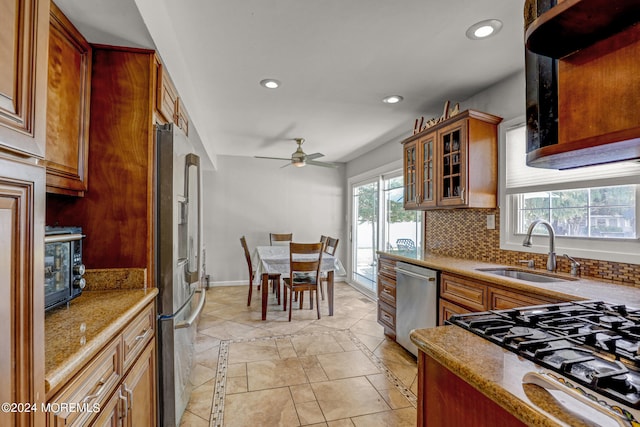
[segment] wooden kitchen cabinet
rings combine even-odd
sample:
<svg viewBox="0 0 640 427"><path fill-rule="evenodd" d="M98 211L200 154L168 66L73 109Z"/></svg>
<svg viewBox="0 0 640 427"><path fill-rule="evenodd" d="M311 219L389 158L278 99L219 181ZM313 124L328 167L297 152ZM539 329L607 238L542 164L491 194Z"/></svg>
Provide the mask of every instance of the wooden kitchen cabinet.
<svg viewBox="0 0 640 427"><path fill-rule="evenodd" d="M44 274L42 274L44 262L44 219L45 169L25 161L4 159L0 151L0 337L2 344L0 351L0 402L37 404L37 412L18 411L12 412L0 411L0 426L40 426L44 424L44 415L39 407L44 401L44 302Z"/></svg>
<svg viewBox="0 0 640 427"><path fill-rule="evenodd" d="M47 192L78 196L83 196L87 188L87 167L89 144L89 127L91 76L91 61L92 51L91 46L54 3L51 3L50 20L48 88L47 93L47 140L46 144Z"/></svg>
<svg viewBox="0 0 640 427"><path fill-rule="evenodd" d="M537 100L541 102L557 101L557 111L544 126L546 117L539 117L535 111L528 112L527 164L537 167L557 169L571 168L640 158L640 123L636 115L640 107L640 74L637 69L640 55L640 27L637 23L640 12L637 2L621 2L613 7L603 0L573 0L560 2L556 6L538 11L537 19L531 21L526 29L525 40L528 53L554 59L553 78L547 86L538 85L539 80L547 78L536 67L535 61L526 64L527 88L534 87L538 90ZM549 126L557 126L557 132L547 132ZM528 0L525 10L532 8ZM589 26L583 24L588 20Z"/></svg>
<svg viewBox="0 0 640 427"><path fill-rule="evenodd" d="M158 67L156 109L164 121L164 123L177 123L178 93L173 84L163 64L159 62Z"/></svg>
<svg viewBox="0 0 640 427"><path fill-rule="evenodd" d="M497 203L497 126L502 119L493 115L472 110L468 110L454 116L403 141L404 151L405 209L420 209L472 207L477 208L495 208Z"/></svg>
<svg viewBox="0 0 640 427"><path fill-rule="evenodd" d="M46 140L46 113L47 71L49 8L49 0L8 0L0 2L0 148L24 155L30 155L44 159Z"/></svg>
<svg viewBox="0 0 640 427"><path fill-rule="evenodd" d="M54 408L66 404L86 404L91 409L95 408L100 410L48 412L47 427L68 426L122 426L131 427L156 425L156 367L155 322L151 325L147 325L147 319L155 317L155 307L153 303L148 305L107 344L76 374L57 390L53 390L54 395L47 400Z"/></svg>
<svg viewBox="0 0 640 427"><path fill-rule="evenodd" d="M189 130L189 118L184 105L182 101L182 98L178 97L177 103L176 114L176 123L179 128L188 136Z"/></svg>
<svg viewBox="0 0 640 427"><path fill-rule="evenodd" d="M440 280L439 316L438 325L443 325L450 315L491 310L506 309L561 302L560 300L533 293L518 291L488 282L481 281L471 278L449 273L442 273Z"/></svg>
<svg viewBox="0 0 640 427"><path fill-rule="evenodd" d="M405 199L404 205L405 209L422 209L436 206L435 186L435 163L434 152L436 133L434 132L423 136L419 139L410 141L404 145L404 177Z"/></svg>
<svg viewBox="0 0 640 427"><path fill-rule="evenodd" d="M417 426L424 427L474 426L481 427L521 427L525 425L514 416L422 351L419 351L418 362L418 419Z"/></svg>
<svg viewBox="0 0 640 427"><path fill-rule="evenodd" d="M377 315L378 323L384 327L384 334L395 340L396 332L396 326L395 322L396 316L396 273L395 269L396 263L395 259L389 258L379 254L378 261L377 294L378 294L378 310Z"/></svg>

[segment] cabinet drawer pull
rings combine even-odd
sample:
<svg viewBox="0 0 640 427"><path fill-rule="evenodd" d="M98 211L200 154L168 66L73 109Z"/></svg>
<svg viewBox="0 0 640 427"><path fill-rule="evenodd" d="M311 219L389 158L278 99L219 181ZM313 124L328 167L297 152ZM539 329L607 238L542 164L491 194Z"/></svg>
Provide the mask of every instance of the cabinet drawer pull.
<svg viewBox="0 0 640 427"><path fill-rule="evenodd" d="M96 398L102 393L104 386L107 382L105 380L101 378L96 384L93 389L96 389L95 393L86 396L82 401L83 404L85 404Z"/></svg>
<svg viewBox="0 0 640 427"><path fill-rule="evenodd" d="M385 313L382 314L382 315L384 319L385 320L391 323L392 321L392 316L389 315Z"/></svg>
<svg viewBox="0 0 640 427"><path fill-rule="evenodd" d="M386 294L391 295L391 293L388 289L384 288L382 288L382 292Z"/></svg>
<svg viewBox="0 0 640 427"><path fill-rule="evenodd" d="M148 331L149 333L150 328L145 328L142 332L142 334L135 337L135 341L143 340L147 335Z"/></svg>

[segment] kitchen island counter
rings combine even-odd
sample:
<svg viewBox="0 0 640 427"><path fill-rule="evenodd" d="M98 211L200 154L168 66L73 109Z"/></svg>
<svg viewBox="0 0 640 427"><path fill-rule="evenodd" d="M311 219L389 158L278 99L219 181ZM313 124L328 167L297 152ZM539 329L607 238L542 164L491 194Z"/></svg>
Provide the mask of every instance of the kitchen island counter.
<svg viewBox="0 0 640 427"><path fill-rule="evenodd" d="M60 307L46 314L45 321L45 391L48 398L72 377L129 323L147 305L153 302L158 292L156 288L145 288L147 289L85 291L81 296L71 301L68 307Z"/></svg>
<svg viewBox="0 0 640 427"><path fill-rule="evenodd" d="M495 403L503 408L512 423L503 422L499 425L516 425L520 422L532 426L589 426L600 425L590 411L585 411L584 406L564 397L558 399L541 387L531 384L522 384L525 373L539 371L539 366L485 339L454 325L426 329L416 329L411 334L411 339L419 348L419 405L425 405L427 399L437 399L447 395L448 391L443 389L433 390L434 371L430 371L431 377L426 379L425 364L435 362L476 390L490 400L489 404ZM477 399L459 399L449 398L442 406L459 404L456 410L464 415L473 425L491 425L472 419L488 405ZM451 375L447 381L446 388L456 389ZM495 411L487 410L489 416L495 416ZM424 417L424 406L419 409L419 418L421 409ZM419 426L428 425L419 422ZM457 388L453 393L459 393ZM429 416L428 409L425 416Z"/></svg>
<svg viewBox="0 0 640 427"><path fill-rule="evenodd" d="M612 281L596 280L579 277L574 277L564 273L552 273L556 276L567 280L561 281L544 283L530 282L506 277L478 270L490 268L510 268L542 274L549 274L546 270L538 269L534 270L473 260L427 254L421 255L403 252L378 252L386 257L392 258L398 261L410 263L437 270L456 274L506 287L521 292L528 292L559 300L603 300L611 303L624 304L640 308L640 288L619 284Z"/></svg>

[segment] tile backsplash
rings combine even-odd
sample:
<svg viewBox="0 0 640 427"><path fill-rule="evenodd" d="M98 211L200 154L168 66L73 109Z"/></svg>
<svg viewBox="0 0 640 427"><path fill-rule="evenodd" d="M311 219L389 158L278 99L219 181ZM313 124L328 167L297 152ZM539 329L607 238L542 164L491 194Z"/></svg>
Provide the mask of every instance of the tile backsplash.
<svg viewBox="0 0 640 427"><path fill-rule="evenodd" d="M500 249L499 218L499 209L455 209L425 211L425 251L433 254L478 260L487 262L510 265L521 265L518 261L533 259L538 269L546 265L547 256L543 254L535 254L530 252L505 250ZM640 287L640 265L579 258L575 259L581 263L581 276L601 280L607 280L626 285ZM570 269L570 262L565 258L558 256L557 261L557 271L569 273ZM495 214L496 226L495 230L486 230L486 216L490 214Z"/></svg>

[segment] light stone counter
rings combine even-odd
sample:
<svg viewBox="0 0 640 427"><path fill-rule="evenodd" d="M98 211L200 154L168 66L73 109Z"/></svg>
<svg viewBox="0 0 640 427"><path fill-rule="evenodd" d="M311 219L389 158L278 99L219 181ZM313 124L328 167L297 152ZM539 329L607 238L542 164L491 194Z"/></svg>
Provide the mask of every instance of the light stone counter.
<svg viewBox="0 0 640 427"><path fill-rule="evenodd" d="M540 370L535 364L485 339L454 325L427 329L413 330L411 338L418 348L527 425L532 426L601 426L602 419L598 419L581 405L555 392L551 393L536 385L522 383L523 376L528 372Z"/></svg>
<svg viewBox="0 0 640 427"><path fill-rule="evenodd" d="M48 399L75 374L131 321L138 312L155 299L158 291L155 287L146 289L124 290L84 291L81 296L70 302L69 307L61 307L45 314L45 389Z"/></svg>
<svg viewBox="0 0 640 427"><path fill-rule="evenodd" d="M398 261L410 263L442 271L461 275L491 283L518 291L529 292L562 300L600 300L611 303L624 304L640 308L640 289L635 287L616 284L611 282L599 281L583 278L574 278L567 274L561 273L553 273L553 275L567 278L568 281L544 283L533 283L497 275L477 270L478 268L505 267L546 274L546 270L539 269L533 270L518 267L487 263L479 261L440 256L428 254L420 256L405 255L387 252L379 252Z"/></svg>

